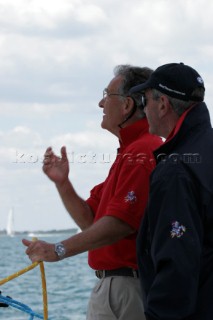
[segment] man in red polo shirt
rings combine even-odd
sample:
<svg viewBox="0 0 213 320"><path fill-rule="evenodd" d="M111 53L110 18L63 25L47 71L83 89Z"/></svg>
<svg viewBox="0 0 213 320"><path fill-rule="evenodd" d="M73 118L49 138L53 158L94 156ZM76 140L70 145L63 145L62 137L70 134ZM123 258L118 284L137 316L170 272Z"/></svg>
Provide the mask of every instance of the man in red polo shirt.
<svg viewBox="0 0 213 320"><path fill-rule="evenodd" d="M90 198L85 201L77 194L68 178L69 165L65 147L61 148L61 158L57 157L49 147L45 154L43 170L56 185L57 189L68 212L83 231L59 243L53 244L42 241L33 242L23 239L23 243L28 247L26 251L32 261L55 261L73 256L82 252L89 251L88 263L95 270L95 274L100 280L92 292L87 313L87 320L113 320L117 319L124 320L144 320L144 315L139 282L136 258L136 236L147 201L149 186L149 177L154 167L154 161L152 153L162 142L160 138L149 133L147 120L141 106L141 94L128 95L129 90L132 86L147 81L152 71L148 68L142 68L125 65L115 67L114 76L103 93L103 97L99 103L99 107L103 109L102 127L118 137L120 145L116 159L111 168L105 181L92 189Z"/></svg>

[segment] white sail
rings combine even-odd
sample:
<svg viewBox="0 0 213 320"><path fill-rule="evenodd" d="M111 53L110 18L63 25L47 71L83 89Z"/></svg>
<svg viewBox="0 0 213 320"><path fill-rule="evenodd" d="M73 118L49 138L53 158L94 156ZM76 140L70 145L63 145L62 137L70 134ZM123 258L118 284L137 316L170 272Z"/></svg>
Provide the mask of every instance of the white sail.
<svg viewBox="0 0 213 320"><path fill-rule="evenodd" d="M9 236L13 236L14 234L14 214L13 209L10 209L9 213L8 214L7 229L6 227L7 235Z"/></svg>

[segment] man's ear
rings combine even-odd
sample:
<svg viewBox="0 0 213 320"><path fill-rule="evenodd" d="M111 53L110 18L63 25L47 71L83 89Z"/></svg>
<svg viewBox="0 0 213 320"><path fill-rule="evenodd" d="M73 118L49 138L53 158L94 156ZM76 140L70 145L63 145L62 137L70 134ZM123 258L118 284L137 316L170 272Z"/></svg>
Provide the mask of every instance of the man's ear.
<svg viewBox="0 0 213 320"><path fill-rule="evenodd" d="M158 111L159 118L162 118L166 116L171 110L171 106L169 100L167 96L162 95L162 96L159 97L160 102L158 106L158 110L159 112Z"/></svg>
<svg viewBox="0 0 213 320"><path fill-rule="evenodd" d="M129 97L129 96L125 98L124 107L123 109L124 115L128 115L133 110L135 102L134 101L131 97Z"/></svg>

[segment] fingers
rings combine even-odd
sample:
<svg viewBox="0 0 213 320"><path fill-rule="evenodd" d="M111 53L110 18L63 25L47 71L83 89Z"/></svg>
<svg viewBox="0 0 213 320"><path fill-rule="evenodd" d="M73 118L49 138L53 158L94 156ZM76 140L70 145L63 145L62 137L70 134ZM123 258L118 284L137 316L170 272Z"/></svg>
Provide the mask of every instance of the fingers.
<svg viewBox="0 0 213 320"><path fill-rule="evenodd" d="M50 262L57 261L58 259L57 255L55 253L55 248L54 244L48 243L42 240L32 241L30 241L26 239L22 239L22 242L27 248L25 252L28 256L31 261L34 262L46 261Z"/></svg>
<svg viewBox="0 0 213 320"><path fill-rule="evenodd" d="M43 261L39 258L39 257L33 254L30 256L29 257L32 262L32 263L37 262Z"/></svg>
<svg viewBox="0 0 213 320"><path fill-rule="evenodd" d="M67 159L67 155L66 148L64 145L61 149L61 158L55 155L54 152L53 152L51 147L47 148L47 149L44 155L44 159L43 161L44 165L48 165L58 160L61 160L66 161Z"/></svg>
<svg viewBox="0 0 213 320"><path fill-rule="evenodd" d="M49 164L51 160L51 159L54 155L54 154L51 147L49 147L48 149L47 147L46 153L45 151L43 163L45 164Z"/></svg>
<svg viewBox="0 0 213 320"><path fill-rule="evenodd" d="M60 158L53 153L55 152L53 152L51 147L48 147L44 155L43 164L43 169L44 173L46 173L47 174L50 168L54 166L59 160L60 162Z"/></svg>
<svg viewBox="0 0 213 320"><path fill-rule="evenodd" d="M52 147L49 147L47 148L45 153L48 153L52 151Z"/></svg>
<svg viewBox="0 0 213 320"><path fill-rule="evenodd" d="M30 241L26 239L22 239L22 243L26 246L27 246L27 248L25 252L28 256L29 258L32 262L41 261L41 259L39 255L38 253L37 255L38 247L38 243L35 241Z"/></svg>
<svg viewBox="0 0 213 320"><path fill-rule="evenodd" d="M36 242L25 239L22 239L22 242L27 248L25 252L28 256L33 250L34 246L34 243Z"/></svg>
<svg viewBox="0 0 213 320"><path fill-rule="evenodd" d="M31 243L32 242L26 239L22 239L22 243L26 246L28 247Z"/></svg>
<svg viewBox="0 0 213 320"><path fill-rule="evenodd" d="M67 160L67 156L66 147L64 146L62 146L61 151L61 156L62 160Z"/></svg>
<svg viewBox="0 0 213 320"><path fill-rule="evenodd" d="M43 170L46 174L49 170L49 169L55 166L57 167L64 163L68 162L67 154L65 145L61 149L61 157L55 155L51 147L47 148L47 149L44 155L43 166Z"/></svg>

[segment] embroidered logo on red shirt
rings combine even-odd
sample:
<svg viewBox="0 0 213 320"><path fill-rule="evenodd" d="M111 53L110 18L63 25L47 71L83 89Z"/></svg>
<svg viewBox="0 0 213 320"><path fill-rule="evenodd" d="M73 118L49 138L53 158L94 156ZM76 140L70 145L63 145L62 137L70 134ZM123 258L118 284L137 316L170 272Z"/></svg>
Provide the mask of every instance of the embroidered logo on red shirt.
<svg viewBox="0 0 213 320"><path fill-rule="evenodd" d="M185 231L186 231L186 227L182 225L179 225L181 224L177 221L173 221L175 222L172 222L172 230L170 232L172 238L176 237L178 238L182 237Z"/></svg>
<svg viewBox="0 0 213 320"><path fill-rule="evenodd" d="M125 197L125 202L135 203L137 200L137 198L134 192L135 191L130 191L126 194L128 195Z"/></svg>

